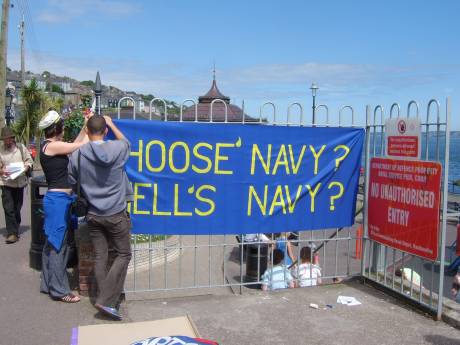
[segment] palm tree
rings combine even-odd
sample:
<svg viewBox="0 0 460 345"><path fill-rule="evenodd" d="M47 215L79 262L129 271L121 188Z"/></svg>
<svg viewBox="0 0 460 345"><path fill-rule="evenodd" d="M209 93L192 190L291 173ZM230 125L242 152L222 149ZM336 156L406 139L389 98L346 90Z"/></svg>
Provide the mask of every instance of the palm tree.
<svg viewBox="0 0 460 345"><path fill-rule="evenodd" d="M23 102L23 114L15 124L14 128L17 138L28 146L31 139L34 138L38 139L39 137L38 124L42 116L46 100L42 90L39 89L38 84L35 79L32 79L29 85L24 85L21 91L21 95Z"/></svg>

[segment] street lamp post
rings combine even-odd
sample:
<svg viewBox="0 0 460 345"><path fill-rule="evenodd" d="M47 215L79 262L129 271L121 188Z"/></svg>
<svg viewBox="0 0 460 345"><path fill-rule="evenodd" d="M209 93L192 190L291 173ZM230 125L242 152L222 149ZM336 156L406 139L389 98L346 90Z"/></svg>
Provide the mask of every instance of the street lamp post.
<svg viewBox="0 0 460 345"><path fill-rule="evenodd" d="M11 123L14 118L12 110L14 91L12 88L7 87L6 89L5 102L5 114L6 126L9 127Z"/></svg>
<svg viewBox="0 0 460 345"><path fill-rule="evenodd" d="M49 72L44 72L42 75L43 78L45 78L45 93L48 85L49 90L47 91L51 92L52 90L52 89L50 81L50 76Z"/></svg>
<svg viewBox="0 0 460 345"><path fill-rule="evenodd" d="M95 112L97 115L101 115L101 101L102 87L99 72L97 72L94 90L95 95L96 99L96 105Z"/></svg>
<svg viewBox="0 0 460 345"><path fill-rule="evenodd" d="M316 123L316 94L318 89L319 89L317 85L314 83L313 82L310 88L312 93L313 102L312 103L312 124L315 125Z"/></svg>

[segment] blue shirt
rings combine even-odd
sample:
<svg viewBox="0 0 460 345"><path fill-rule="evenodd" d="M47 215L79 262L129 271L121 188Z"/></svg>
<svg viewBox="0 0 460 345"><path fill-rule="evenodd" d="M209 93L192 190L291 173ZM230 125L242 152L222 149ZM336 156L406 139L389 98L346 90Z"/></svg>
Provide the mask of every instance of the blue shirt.
<svg viewBox="0 0 460 345"><path fill-rule="evenodd" d="M277 249L281 250L284 254L284 265L286 265L288 267L292 265L292 261L288 254L287 245L287 239L281 239L276 241L276 249Z"/></svg>
<svg viewBox="0 0 460 345"><path fill-rule="evenodd" d="M274 290L287 288L289 287L289 283L293 281L293 277L287 267L283 265L278 265L267 269L262 276L262 284L266 285L269 290Z"/></svg>

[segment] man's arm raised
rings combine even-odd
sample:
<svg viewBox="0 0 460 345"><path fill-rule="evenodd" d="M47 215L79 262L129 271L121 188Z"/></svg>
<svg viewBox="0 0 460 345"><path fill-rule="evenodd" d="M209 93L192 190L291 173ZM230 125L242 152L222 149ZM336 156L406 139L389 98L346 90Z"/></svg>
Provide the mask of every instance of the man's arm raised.
<svg viewBox="0 0 460 345"><path fill-rule="evenodd" d="M123 140L127 141L126 137L123 134L116 126L113 122L111 118L108 116L104 116L104 118L106 121L107 126L111 129L114 134L115 138L118 140Z"/></svg>

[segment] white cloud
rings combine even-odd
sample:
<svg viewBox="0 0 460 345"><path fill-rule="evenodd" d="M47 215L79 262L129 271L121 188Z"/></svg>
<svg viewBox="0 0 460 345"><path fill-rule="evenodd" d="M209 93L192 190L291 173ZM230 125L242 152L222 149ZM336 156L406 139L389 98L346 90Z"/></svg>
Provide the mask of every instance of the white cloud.
<svg viewBox="0 0 460 345"><path fill-rule="evenodd" d="M332 123L336 123L338 109L345 104L352 104L355 109L355 116L361 124L365 121L365 104L383 104L387 110L394 101L401 101L401 107L410 100L403 98L442 97L455 91L455 80L460 72L460 65L442 66L429 65L421 66L396 66L306 63L305 64L252 66L240 69L218 69L217 77L219 89L239 105L244 98L247 113L257 117L261 105L268 100L276 103L278 120L285 116L288 105L293 102L300 102L303 106L305 118L309 118L311 110L311 82L316 82L320 86L318 102L328 104ZM192 65L164 64L153 64L138 60L125 60L112 58L96 57L77 58L48 53L30 52L26 69L38 73L48 70L58 75L70 77L79 80L95 80L96 71L100 71L103 84L116 86L122 90L153 94L179 103L188 98L196 99L211 87L212 75L208 66L196 67ZM8 55L8 66L17 70L21 64L18 50L9 50ZM295 119L299 110L293 108L292 113ZM325 114L323 108L318 116L321 120ZM270 109L265 109L264 116L271 115ZM454 128L460 128L460 123L455 123ZM38 59L32 58L39 55Z"/></svg>
<svg viewBox="0 0 460 345"><path fill-rule="evenodd" d="M321 102L340 102L347 103L351 99L359 99L363 103L387 96L394 97L415 87L424 86L428 92L434 89L434 85L444 82L443 91L455 86L448 79L454 75L459 75L460 65L442 66L394 66L376 65L304 63L302 64L285 64L252 66L240 69L227 69L219 70L217 76L219 88L224 94L234 98L255 100L260 104L268 100L279 101L293 101L310 99L310 86L313 81L319 85ZM98 57L77 58L42 52L39 59L29 59L27 69L36 72L47 70L59 75L64 75L80 80L93 80L99 69L104 84L116 86L121 89L153 94L162 97L179 100L198 97L206 92L211 85L212 75L206 65L199 69L191 65L163 64L150 64L140 60L127 60ZM9 53L9 66L18 69L20 61L18 51L13 51ZM31 56L35 56L39 53L35 52Z"/></svg>
<svg viewBox="0 0 460 345"><path fill-rule="evenodd" d="M70 20L84 16L106 16L113 17L128 16L138 12L141 10L141 6L133 1L126 2L115 0L78 0L78 2L71 0L48 0L48 4L37 16L38 21L53 24L67 22Z"/></svg>

